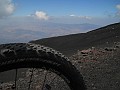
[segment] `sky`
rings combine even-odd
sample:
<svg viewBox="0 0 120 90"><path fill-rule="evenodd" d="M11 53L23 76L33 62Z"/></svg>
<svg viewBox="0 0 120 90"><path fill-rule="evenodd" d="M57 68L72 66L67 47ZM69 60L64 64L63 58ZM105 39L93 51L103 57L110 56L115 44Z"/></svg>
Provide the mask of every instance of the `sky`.
<svg viewBox="0 0 120 90"><path fill-rule="evenodd" d="M117 12L116 4L117 5L119 5L120 4L120 0L13 0L13 2L15 5L17 10L16 11L14 14L17 16L22 15L22 16L24 15L28 15L34 13L36 11L43 11L50 15L51 16L65 16L74 14L75 15L83 16L104 17L107 12L108 14Z"/></svg>
<svg viewBox="0 0 120 90"><path fill-rule="evenodd" d="M16 16L20 16L23 15L21 16L32 14L36 12L37 11L42 11L47 13L48 15L53 16L61 16L74 15L83 16L100 17L105 17L106 14L109 14L107 15L117 12L117 5L119 5L120 4L120 0L13 0L13 2L16 7L16 12L14 13Z"/></svg>
<svg viewBox="0 0 120 90"><path fill-rule="evenodd" d="M98 25L99 27L114 23L119 22L120 22L120 0L0 0L0 34L4 40L5 37L7 41L8 37L9 38L13 39L14 36L19 36L18 33L21 30L25 30L23 31L27 33L22 33L23 36L35 37L36 38L31 38L29 39L43 38L34 36L27 32L33 32L37 31L44 33L46 37L53 36L48 33L54 33L53 37L54 36L58 35L58 33L62 33L59 35L64 35L65 32L69 32L65 30L60 31L62 27L60 27L60 30L56 30L55 32L55 26L53 31L48 29L50 28L52 29L48 23L51 24L49 23L70 24L86 24L84 23ZM77 33L81 31L78 30L74 30L69 33L66 34L71 34L71 32ZM44 25L38 25L38 23L42 24ZM48 30L44 29L46 26ZM40 30L38 30L38 28L43 28ZM58 26L57 29L59 29ZM31 29L32 26L32 31ZM13 32L14 30L14 34Z"/></svg>
<svg viewBox="0 0 120 90"><path fill-rule="evenodd" d="M8 16L12 14L12 16L30 16L34 15L38 16L42 14L45 14L41 16L43 16L56 17L69 17L67 16L76 17L74 16L81 18L88 18L86 19L95 18L114 18L120 18L120 0L0 0L0 17ZM38 11L38 15L37 13Z"/></svg>

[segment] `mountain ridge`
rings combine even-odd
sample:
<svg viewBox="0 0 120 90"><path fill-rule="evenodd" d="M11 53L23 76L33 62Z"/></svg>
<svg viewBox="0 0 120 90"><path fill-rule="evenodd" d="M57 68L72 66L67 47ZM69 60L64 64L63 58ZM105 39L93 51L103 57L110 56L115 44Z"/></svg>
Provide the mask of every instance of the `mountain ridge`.
<svg viewBox="0 0 120 90"><path fill-rule="evenodd" d="M45 38L33 41L30 41L30 43L34 43L43 45L54 48L55 49L59 51L68 56L72 55L74 53L78 50L81 50L86 48L95 47L106 45L106 46L110 46L112 43L120 41L120 23L113 23L115 24L111 24L97 29L90 31L89 31L85 33L72 34L63 36L53 37L49 38Z"/></svg>
<svg viewBox="0 0 120 90"><path fill-rule="evenodd" d="M6 22L6 25L1 25L0 23L0 30L1 28L0 37L1 35L0 41L1 45L3 43L12 43L10 42L14 43L23 42L27 42L31 40L41 39L42 38L49 37L58 36L71 34L76 33L89 31L89 30L98 28L99 27L101 26L99 25L91 24L87 23L81 24L72 24L60 23L56 23L45 21L44 22L40 21L34 21L36 22L31 21L27 22L29 21L23 22L25 23L18 21L20 22L16 22L13 24L8 24L12 22Z"/></svg>

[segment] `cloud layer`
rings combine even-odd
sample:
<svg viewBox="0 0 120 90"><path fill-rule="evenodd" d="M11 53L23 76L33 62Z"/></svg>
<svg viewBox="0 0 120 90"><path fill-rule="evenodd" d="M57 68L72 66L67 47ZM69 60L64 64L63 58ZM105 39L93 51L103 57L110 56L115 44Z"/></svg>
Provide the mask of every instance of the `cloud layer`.
<svg viewBox="0 0 120 90"><path fill-rule="evenodd" d="M117 17L120 17L120 4L116 5L116 7L118 10L116 14Z"/></svg>
<svg viewBox="0 0 120 90"><path fill-rule="evenodd" d="M116 8L120 10L120 4L115 6L117 7Z"/></svg>
<svg viewBox="0 0 120 90"><path fill-rule="evenodd" d="M15 8L14 3L13 5L12 0L0 0L0 18L5 17L10 15L14 12Z"/></svg>
<svg viewBox="0 0 120 90"><path fill-rule="evenodd" d="M41 20L48 20L49 17L48 16L45 12L41 11L36 11L35 14L36 17Z"/></svg>
<svg viewBox="0 0 120 90"><path fill-rule="evenodd" d="M72 14L71 13L70 17L75 17L83 19L88 19L89 20L93 18L89 16L79 16Z"/></svg>

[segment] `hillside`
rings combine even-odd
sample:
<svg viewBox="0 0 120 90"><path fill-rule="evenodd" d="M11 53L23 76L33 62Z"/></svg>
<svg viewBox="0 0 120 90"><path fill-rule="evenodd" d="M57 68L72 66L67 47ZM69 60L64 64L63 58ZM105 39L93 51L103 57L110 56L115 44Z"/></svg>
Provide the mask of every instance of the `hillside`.
<svg viewBox="0 0 120 90"><path fill-rule="evenodd" d="M26 21L26 23L24 23L20 21L21 22L16 22L13 24L8 24L12 22L6 22L6 25L2 26L1 24L0 27L0 31L1 29L0 36L0 44L7 43L12 43L23 42L27 42L31 40L34 40L52 36L54 36L67 35L71 33L71 34L75 33L73 34L80 32L84 32L101 27L98 25L90 24L86 23L82 24L70 24L56 23L44 21L35 21L37 22L30 21Z"/></svg>
<svg viewBox="0 0 120 90"><path fill-rule="evenodd" d="M99 28L95 30L90 31L85 33L74 34L63 36L54 37L41 39L40 40L30 41L30 43L42 44L43 45L51 47L59 51L68 56L72 55L73 54L78 50L87 49L85 48L94 47L110 46L112 43L120 41L120 23L116 23L114 24L113 24Z"/></svg>

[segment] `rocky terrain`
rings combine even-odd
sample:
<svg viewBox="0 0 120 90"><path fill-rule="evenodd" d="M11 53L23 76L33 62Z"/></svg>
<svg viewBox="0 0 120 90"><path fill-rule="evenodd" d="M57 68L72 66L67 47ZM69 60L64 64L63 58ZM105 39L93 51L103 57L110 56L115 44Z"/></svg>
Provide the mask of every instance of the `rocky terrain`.
<svg viewBox="0 0 120 90"><path fill-rule="evenodd" d="M120 90L120 43L118 46L114 45L113 47L97 48L93 47L86 50L82 50L77 52L76 54L71 57L70 57L75 66L79 69L83 76L87 86L88 90Z"/></svg>

